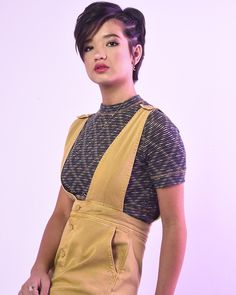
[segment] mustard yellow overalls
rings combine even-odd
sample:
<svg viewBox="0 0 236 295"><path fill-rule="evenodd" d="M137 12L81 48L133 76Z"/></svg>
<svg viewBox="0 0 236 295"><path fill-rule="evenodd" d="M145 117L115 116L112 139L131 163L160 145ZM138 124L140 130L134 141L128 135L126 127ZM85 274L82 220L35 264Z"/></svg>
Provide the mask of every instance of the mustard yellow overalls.
<svg viewBox="0 0 236 295"><path fill-rule="evenodd" d="M149 114L154 107L141 104L141 107L122 130L106 151L99 163L95 171L85 200L75 199L70 216L64 230L55 259L55 267L50 291L50 295L133 295L137 294L141 273L143 256L150 225L135 218L123 212L124 200L131 173L144 125ZM78 118L71 127L66 142L62 165L63 166L70 150L88 118L88 114Z"/></svg>

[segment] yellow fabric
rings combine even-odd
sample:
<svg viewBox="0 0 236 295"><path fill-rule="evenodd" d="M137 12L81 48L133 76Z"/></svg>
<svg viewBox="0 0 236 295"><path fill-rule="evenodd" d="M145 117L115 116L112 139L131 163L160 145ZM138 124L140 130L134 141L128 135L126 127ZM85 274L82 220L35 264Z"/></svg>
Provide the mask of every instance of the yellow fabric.
<svg viewBox="0 0 236 295"><path fill-rule="evenodd" d="M144 125L149 114L153 107L146 108L141 107L112 143L103 156L96 169L92 179L86 200L75 200L70 217L65 227L55 259L55 269L52 280L50 295L111 295L136 295L140 281L145 244L149 230L149 225L124 213L123 208L125 195ZM86 118L80 118L70 130L65 149L63 164L76 138L84 125Z"/></svg>
<svg viewBox="0 0 236 295"><path fill-rule="evenodd" d="M104 154L97 167L93 176L87 196L87 200L93 199L94 195L97 201L116 208L119 210L123 211L123 203L129 180L132 171L133 165L140 140L144 125L149 114L147 110L140 108L115 139Z"/></svg>
<svg viewBox="0 0 236 295"><path fill-rule="evenodd" d="M75 121L74 121L69 130L64 149L64 153L62 163L61 168L63 168L65 161L76 139L79 134L84 126L89 116L89 115L84 116L86 115L78 117Z"/></svg>
<svg viewBox="0 0 236 295"><path fill-rule="evenodd" d="M80 133L84 126L87 120L90 115L82 115L75 120L70 127L66 140L64 149L64 153L61 165L61 169L62 169L65 163L67 157L76 139ZM67 195L74 200L76 199L74 195L67 191L66 190Z"/></svg>

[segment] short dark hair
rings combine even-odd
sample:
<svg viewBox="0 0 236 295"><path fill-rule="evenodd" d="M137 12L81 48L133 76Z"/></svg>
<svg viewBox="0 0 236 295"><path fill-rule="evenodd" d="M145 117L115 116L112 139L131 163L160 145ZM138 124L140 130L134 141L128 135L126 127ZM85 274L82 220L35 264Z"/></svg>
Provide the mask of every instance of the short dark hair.
<svg viewBox="0 0 236 295"><path fill-rule="evenodd" d="M145 23L145 19L143 14L137 9L129 7L123 10L122 10L120 6L116 4L108 2L94 2L85 8L85 10L78 16L74 32L74 36L76 41L75 45L83 61L84 53L84 45L87 39L93 37L103 24L107 21L111 19L115 19L121 21L124 25L124 34L128 39L129 49L132 53L132 48L138 44L142 45L142 55L139 61L135 66L135 71L133 71L133 80L135 83L138 79L138 73L142 63L144 56L145 35L146 35Z"/></svg>

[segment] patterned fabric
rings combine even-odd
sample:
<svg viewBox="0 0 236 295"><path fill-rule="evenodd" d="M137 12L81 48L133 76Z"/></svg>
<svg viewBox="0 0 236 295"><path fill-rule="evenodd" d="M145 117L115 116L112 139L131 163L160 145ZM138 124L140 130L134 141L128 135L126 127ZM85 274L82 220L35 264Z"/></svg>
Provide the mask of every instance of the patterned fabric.
<svg viewBox="0 0 236 295"><path fill-rule="evenodd" d="M185 149L178 130L176 127L164 113L156 108L149 116L145 125L136 156L129 184L126 193L124 207L124 212L147 223L151 223L160 216L156 190L158 188L162 188L184 182L185 172ZM94 172L102 156L111 143L140 107L140 103L148 104L148 102L144 101L137 95L121 103L110 105L101 104L98 112L90 116L85 126L81 132L69 154L62 171L61 177L62 183L66 190L75 195L79 199L85 199Z"/></svg>

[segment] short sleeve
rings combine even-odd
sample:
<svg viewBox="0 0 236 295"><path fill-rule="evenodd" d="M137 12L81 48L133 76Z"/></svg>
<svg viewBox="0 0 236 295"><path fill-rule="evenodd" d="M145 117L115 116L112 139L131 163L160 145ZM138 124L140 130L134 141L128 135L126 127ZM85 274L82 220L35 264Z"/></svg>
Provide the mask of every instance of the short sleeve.
<svg viewBox="0 0 236 295"><path fill-rule="evenodd" d="M155 188L162 188L182 183L185 181L186 161L186 155L184 145L182 140L178 129L172 122L164 113L157 109L155 109L149 116L148 120L146 123L144 136L145 136L146 155L146 159L148 168L148 172L150 176L152 182Z"/></svg>

